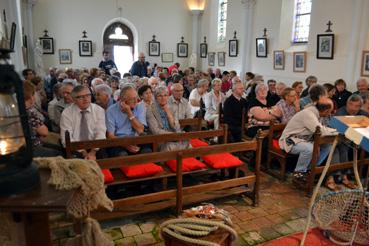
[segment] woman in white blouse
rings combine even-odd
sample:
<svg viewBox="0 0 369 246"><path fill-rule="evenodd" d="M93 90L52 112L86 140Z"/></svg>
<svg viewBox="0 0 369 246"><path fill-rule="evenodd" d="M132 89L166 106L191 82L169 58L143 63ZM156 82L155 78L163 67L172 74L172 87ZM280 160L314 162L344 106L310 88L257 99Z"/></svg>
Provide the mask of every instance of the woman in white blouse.
<svg viewBox="0 0 369 246"><path fill-rule="evenodd" d="M224 102L225 97L222 93L221 90L221 86L222 82L220 79L216 78L211 81L212 89L209 93L206 94L205 99L205 103L206 111L204 119L209 122L213 123L214 124L214 128L217 129L219 128L219 105Z"/></svg>

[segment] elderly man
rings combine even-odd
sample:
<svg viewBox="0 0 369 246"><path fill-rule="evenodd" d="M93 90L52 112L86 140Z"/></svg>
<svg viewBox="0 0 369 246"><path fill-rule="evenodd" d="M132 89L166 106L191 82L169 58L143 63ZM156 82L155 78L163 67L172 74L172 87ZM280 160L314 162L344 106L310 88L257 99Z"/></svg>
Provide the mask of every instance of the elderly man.
<svg viewBox="0 0 369 246"><path fill-rule="evenodd" d="M65 145L65 132L68 131L72 142L77 141L85 141L90 140L105 139L106 134L105 117L105 112L101 107L95 104L91 103L91 94L87 86L78 85L73 89L71 94L74 102L71 106L65 109L62 114L60 123L61 133L61 140L64 147ZM94 160L97 158L104 158L105 156L103 150L94 149L86 150L79 150L80 157L90 160Z"/></svg>
<svg viewBox="0 0 369 246"><path fill-rule="evenodd" d="M327 117L330 115L333 108L333 103L327 96L323 96L312 106L308 107L294 115L287 124L279 140L280 147L288 153L299 155L297 163L294 172L294 180L300 182L306 179L310 166L313 150L313 135L319 125L322 135L337 135L336 129L330 128L322 125L320 121L322 117ZM330 151L331 145L321 145L319 157L316 165L321 165L328 155ZM336 150L332 160L335 163L339 162L339 154ZM329 178L330 183L333 178Z"/></svg>
<svg viewBox="0 0 369 246"><path fill-rule="evenodd" d="M145 133L145 128L147 125L146 121L146 117L145 106L142 104L138 104L138 96L136 91L134 87L130 85L125 85L121 90L119 103L116 103L109 107L106 113L107 137L110 138L125 137L129 137L141 135ZM140 146L128 145L123 148L113 148L109 150L111 156L124 156L129 154L144 153L151 152L151 149L147 146Z"/></svg>
<svg viewBox="0 0 369 246"><path fill-rule="evenodd" d="M60 89L61 91L62 98L55 104L54 109L54 121L52 122L54 131L58 132L60 131L60 121L63 110L69 106L73 103L73 98L71 97L71 93L74 87L74 84L69 82L65 82L67 83L63 83Z"/></svg>
<svg viewBox="0 0 369 246"><path fill-rule="evenodd" d="M145 54L142 52L139 53L138 61L134 62L130 70L131 75L133 76L135 75L141 77L147 77L147 66L150 65L146 62L145 61Z"/></svg>
<svg viewBox="0 0 369 246"><path fill-rule="evenodd" d="M247 101L242 96L244 93L244 87L242 82L239 82L232 85L232 95L227 98L224 103L224 110L223 108L224 116L224 121L228 126L232 136L233 142L240 142L241 140L243 127L242 126L242 117L243 109L247 109Z"/></svg>
<svg viewBox="0 0 369 246"><path fill-rule="evenodd" d="M104 84L101 84L95 87L96 97L96 104L97 104L105 110L106 110L112 105L116 102L114 100L112 97L112 90L108 85Z"/></svg>
<svg viewBox="0 0 369 246"><path fill-rule="evenodd" d="M302 99L302 97L306 97L308 94L309 90L312 85L316 84L318 80L317 81L317 77L311 75L306 78L305 82L307 86L307 88L303 90L300 96Z"/></svg>
<svg viewBox="0 0 369 246"><path fill-rule="evenodd" d="M179 83L174 83L176 84L172 84L171 89L172 95L169 97L168 102L169 107L173 113L174 116L177 120L189 118L193 118L193 114L192 114L190 105L189 104L187 99L183 98L183 94L184 90L183 85Z"/></svg>
<svg viewBox="0 0 369 246"><path fill-rule="evenodd" d="M109 59L109 52L107 51L103 51L103 59L99 64L99 68L103 70L106 74L110 75L111 73L110 71L113 69L117 69L117 67L113 60Z"/></svg>
<svg viewBox="0 0 369 246"><path fill-rule="evenodd" d="M366 79L362 78L358 80L356 84L357 88L357 91L352 94L361 94L367 92L368 92L369 88L369 85Z"/></svg>
<svg viewBox="0 0 369 246"><path fill-rule="evenodd" d="M153 76L148 79L148 85L152 88L153 92L155 89L159 84L159 79L157 77L153 77Z"/></svg>

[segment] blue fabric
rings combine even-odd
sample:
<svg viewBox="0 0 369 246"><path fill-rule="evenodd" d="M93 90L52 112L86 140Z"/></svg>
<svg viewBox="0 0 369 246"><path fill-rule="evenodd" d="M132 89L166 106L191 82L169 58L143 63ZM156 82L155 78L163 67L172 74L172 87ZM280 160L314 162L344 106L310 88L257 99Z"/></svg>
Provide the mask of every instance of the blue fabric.
<svg viewBox="0 0 369 246"><path fill-rule="evenodd" d="M300 108L302 111L305 107L306 106L311 103L312 103L312 101L310 97L311 96L307 96L300 99Z"/></svg>
<svg viewBox="0 0 369 246"><path fill-rule="evenodd" d="M133 77L135 75L141 77L147 77L147 67L146 62L142 64L140 61L137 61L133 63L131 68L130 71Z"/></svg>
<svg viewBox="0 0 369 246"><path fill-rule="evenodd" d="M131 123L126 113L121 112L120 103L115 103L107 109L106 114L106 121L107 131L113 134L118 137L132 136L136 136L137 134L133 128L132 129ZM132 111L137 120L141 122L145 126L147 126L146 119L146 112L144 104L138 104Z"/></svg>
<svg viewBox="0 0 369 246"><path fill-rule="evenodd" d="M169 122L167 116L166 112L156 103L156 106L159 113L164 130L170 130Z"/></svg>
<svg viewBox="0 0 369 246"><path fill-rule="evenodd" d="M113 98L109 98L108 105L108 107L106 108L108 108L114 104L116 103L114 99Z"/></svg>

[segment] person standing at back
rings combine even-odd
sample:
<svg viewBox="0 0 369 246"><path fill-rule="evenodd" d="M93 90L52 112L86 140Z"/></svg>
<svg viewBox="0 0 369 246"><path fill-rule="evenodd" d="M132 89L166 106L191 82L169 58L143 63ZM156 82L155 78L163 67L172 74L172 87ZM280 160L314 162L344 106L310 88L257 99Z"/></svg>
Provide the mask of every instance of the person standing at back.
<svg viewBox="0 0 369 246"><path fill-rule="evenodd" d="M109 59L109 52L107 51L103 51L103 59L99 64L99 68L101 68L106 74L111 75L110 70L114 68L117 69L117 67L113 60Z"/></svg>
<svg viewBox="0 0 369 246"><path fill-rule="evenodd" d="M134 62L131 67L130 72L132 76L147 77L147 66L149 65L148 62L145 62L145 54L142 52L139 53L138 61Z"/></svg>

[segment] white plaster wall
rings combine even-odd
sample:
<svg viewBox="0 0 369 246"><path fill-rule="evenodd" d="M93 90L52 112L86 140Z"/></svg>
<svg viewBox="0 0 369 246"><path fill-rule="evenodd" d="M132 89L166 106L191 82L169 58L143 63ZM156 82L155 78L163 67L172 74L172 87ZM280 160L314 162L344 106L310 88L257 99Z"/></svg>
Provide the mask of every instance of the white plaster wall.
<svg viewBox="0 0 369 246"><path fill-rule="evenodd" d="M160 42L161 46L161 53L166 52L172 52L174 55L174 62L179 61L185 68L188 62L188 58L177 58L176 53L176 44L180 41L180 37L184 36L184 40L189 43L189 56L191 51L192 29L192 18L186 2L181 0L162 0L158 1L142 0L62 0L38 0L33 9L33 24L34 40L42 36L44 28L49 31L49 36L54 38L55 51L55 55L43 55L44 59L45 67L55 65L58 67L93 67L97 66L101 59L102 47L102 37L105 26L113 19L121 17L127 20L136 28L138 38L137 42L138 46L137 50L146 52L146 60L152 64L155 63L161 64L161 57L149 57L147 48L148 42L152 39L152 35L156 34L156 40ZM78 42L81 38L83 29L87 31L88 39L93 41L93 57L79 57L78 50ZM58 49L72 49L72 65L59 65ZM118 6L122 6L122 15L120 16L117 6L118 1ZM168 66L172 63L165 63L164 65Z"/></svg>

